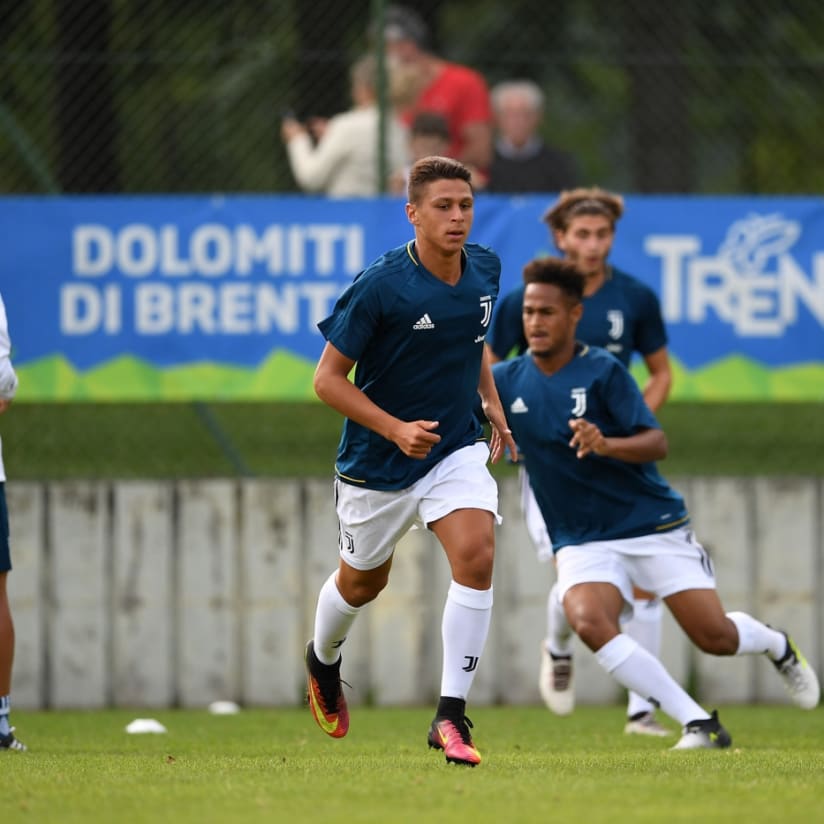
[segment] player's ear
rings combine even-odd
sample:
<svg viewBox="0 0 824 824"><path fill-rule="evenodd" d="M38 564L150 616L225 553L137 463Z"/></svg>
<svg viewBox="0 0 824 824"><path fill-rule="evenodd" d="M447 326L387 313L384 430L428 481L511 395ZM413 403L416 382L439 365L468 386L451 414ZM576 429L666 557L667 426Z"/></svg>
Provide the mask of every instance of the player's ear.
<svg viewBox="0 0 824 824"><path fill-rule="evenodd" d="M418 223L417 211L416 206L412 203L407 203L405 208L407 217L410 223L414 224Z"/></svg>
<svg viewBox="0 0 824 824"><path fill-rule="evenodd" d="M564 235L563 231L555 229L556 230L552 230L552 236L556 247L561 251L565 251L564 246Z"/></svg>

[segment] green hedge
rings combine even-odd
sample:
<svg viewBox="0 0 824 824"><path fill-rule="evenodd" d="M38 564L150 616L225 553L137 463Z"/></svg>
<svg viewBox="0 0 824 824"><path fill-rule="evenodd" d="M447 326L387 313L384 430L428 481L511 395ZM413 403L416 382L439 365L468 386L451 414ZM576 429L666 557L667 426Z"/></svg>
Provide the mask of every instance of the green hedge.
<svg viewBox="0 0 824 824"><path fill-rule="evenodd" d="M42 404L16 403L0 420L7 475L13 479L219 477L242 475L290 477L331 476L341 423L341 416L319 403L175 404ZM734 404L670 403L658 416L669 438L670 452L661 469L668 475L824 475L824 404ZM500 464L494 471L503 475L514 469Z"/></svg>

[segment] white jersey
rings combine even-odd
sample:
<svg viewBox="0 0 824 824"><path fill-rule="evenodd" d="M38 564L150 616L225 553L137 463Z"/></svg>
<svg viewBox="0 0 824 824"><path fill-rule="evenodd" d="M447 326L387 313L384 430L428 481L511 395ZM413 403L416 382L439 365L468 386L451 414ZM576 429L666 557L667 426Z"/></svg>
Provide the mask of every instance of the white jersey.
<svg viewBox="0 0 824 824"><path fill-rule="evenodd" d="M17 378L10 359L11 345L9 336L6 312L2 297L0 294L0 399L9 400L14 398L17 387ZM0 482L4 482L6 478L2 457L2 444L0 440Z"/></svg>

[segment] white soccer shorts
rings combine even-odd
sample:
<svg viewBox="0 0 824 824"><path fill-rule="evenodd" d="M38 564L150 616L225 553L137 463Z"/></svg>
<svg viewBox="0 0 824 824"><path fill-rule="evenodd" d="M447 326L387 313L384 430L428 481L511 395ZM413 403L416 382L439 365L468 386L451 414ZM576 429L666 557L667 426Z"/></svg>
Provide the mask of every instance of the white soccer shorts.
<svg viewBox="0 0 824 824"><path fill-rule="evenodd" d="M716 589L716 584L712 562L707 552L696 539L691 528L683 527L667 532L650 534L634 538L599 541L562 547L556 555L559 595L562 601L567 590L578 584L595 582L612 584L618 588L625 602L620 620L626 621L633 615L633 584L663 599L678 592L693 589Z"/></svg>
<svg viewBox="0 0 824 824"><path fill-rule="evenodd" d="M370 490L335 479L336 508L339 521L340 554L345 563L357 569L367 570L377 568L390 558L398 541L412 528L422 528L457 509L478 509L491 512L499 524L497 484L487 468L489 449L485 442L478 442L455 451L436 464L428 473L408 488L395 491Z"/></svg>

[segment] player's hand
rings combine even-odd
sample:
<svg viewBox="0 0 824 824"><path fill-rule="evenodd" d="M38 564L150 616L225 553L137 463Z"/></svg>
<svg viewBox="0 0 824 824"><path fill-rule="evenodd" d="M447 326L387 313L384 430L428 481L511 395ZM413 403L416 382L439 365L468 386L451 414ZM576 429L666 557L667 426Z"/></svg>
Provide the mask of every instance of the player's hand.
<svg viewBox="0 0 824 824"><path fill-rule="evenodd" d="M568 421L570 427L573 431L573 435L569 443L570 447L576 449L576 455L579 459L586 457L589 453L602 454L606 449L606 440L598 427L582 418L575 418Z"/></svg>
<svg viewBox="0 0 824 824"><path fill-rule="evenodd" d="M4 413L11 405L12 401L8 399L0 399L0 414Z"/></svg>
<svg viewBox="0 0 824 824"><path fill-rule="evenodd" d="M433 447L441 441L441 436L433 432L439 425L438 421L417 420L410 422L402 422L391 438L406 456L422 460L429 456Z"/></svg>
<svg viewBox="0 0 824 824"><path fill-rule="evenodd" d="M512 461L517 462L519 457L517 446L512 436L510 428L500 428L495 424L491 422L490 457L490 462L494 464L504 456L508 450Z"/></svg>

